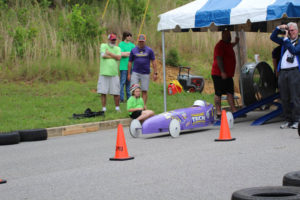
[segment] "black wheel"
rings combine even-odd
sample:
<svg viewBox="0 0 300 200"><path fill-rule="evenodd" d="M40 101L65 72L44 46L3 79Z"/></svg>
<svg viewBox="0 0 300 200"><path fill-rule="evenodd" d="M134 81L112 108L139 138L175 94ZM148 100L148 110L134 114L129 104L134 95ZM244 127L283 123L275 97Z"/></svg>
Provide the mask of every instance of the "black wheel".
<svg viewBox="0 0 300 200"><path fill-rule="evenodd" d="M20 142L20 137L19 132L15 131L16 132L12 132L0 133L0 145L4 145L17 144Z"/></svg>
<svg viewBox="0 0 300 200"><path fill-rule="evenodd" d="M290 172L284 175L283 180L283 186L295 186L300 187L300 171L293 171L295 172Z"/></svg>
<svg viewBox="0 0 300 200"><path fill-rule="evenodd" d="M248 188L237 191L232 194L232 196L231 200L282 200L300 200L300 188L296 187L288 186L270 186L266 187L260 187Z"/></svg>
<svg viewBox="0 0 300 200"><path fill-rule="evenodd" d="M48 137L47 130L45 129L32 129L30 130L20 130L19 132L20 136L20 140L23 141L35 141L46 140Z"/></svg>

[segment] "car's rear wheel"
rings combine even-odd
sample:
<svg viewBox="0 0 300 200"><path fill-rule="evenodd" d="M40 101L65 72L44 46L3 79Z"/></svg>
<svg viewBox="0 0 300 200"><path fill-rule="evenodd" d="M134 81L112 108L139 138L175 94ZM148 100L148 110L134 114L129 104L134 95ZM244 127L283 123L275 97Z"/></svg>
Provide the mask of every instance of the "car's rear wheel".
<svg viewBox="0 0 300 200"><path fill-rule="evenodd" d="M176 119L172 119L169 125L169 132L171 136L175 138L179 136L181 130L180 126L180 122Z"/></svg>
<svg viewBox="0 0 300 200"><path fill-rule="evenodd" d="M140 136L142 131L142 126L139 120L135 119L131 121L129 130L132 137L136 138Z"/></svg>
<svg viewBox="0 0 300 200"><path fill-rule="evenodd" d="M233 115L231 112L226 112L226 114L228 125L230 129L233 128L234 124L234 120Z"/></svg>

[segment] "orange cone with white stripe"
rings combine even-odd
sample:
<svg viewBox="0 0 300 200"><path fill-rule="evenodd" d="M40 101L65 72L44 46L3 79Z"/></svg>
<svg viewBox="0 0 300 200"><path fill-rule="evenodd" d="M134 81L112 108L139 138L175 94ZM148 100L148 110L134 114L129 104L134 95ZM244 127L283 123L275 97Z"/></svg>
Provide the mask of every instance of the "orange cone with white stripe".
<svg viewBox="0 0 300 200"><path fill-rule="evenodd" d="M117 140L116 145L115 156L114 158L110 158L111 161L121 161L134 159L134 157L130 157L128 154L125 138L122 124L120 124L118 125Z"/></svg>

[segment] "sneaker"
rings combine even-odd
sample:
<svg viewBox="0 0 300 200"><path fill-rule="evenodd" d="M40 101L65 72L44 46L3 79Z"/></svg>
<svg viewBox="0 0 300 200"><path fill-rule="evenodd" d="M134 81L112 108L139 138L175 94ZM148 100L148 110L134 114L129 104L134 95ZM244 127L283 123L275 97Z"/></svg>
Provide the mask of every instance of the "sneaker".
<svg viewBox="0 0 300 200"><path fill-rule="evenodd" d="M118 112L122 112L121 111L119 107L117 107L114 109Z"/></svg>
<svg viewBox="0 0 300 200"><path fill-rule="evenodd" d="M290 128L293 123L291 122L285 122L284 124L280 125L280 127L281 129Z"/></svg>
<svg viewBox="0 0 300 200"><path fill-rule="evenodd" d="M297 122L295 122L289 127L293 129L298 129L298 127L299 123Z"/></svg>

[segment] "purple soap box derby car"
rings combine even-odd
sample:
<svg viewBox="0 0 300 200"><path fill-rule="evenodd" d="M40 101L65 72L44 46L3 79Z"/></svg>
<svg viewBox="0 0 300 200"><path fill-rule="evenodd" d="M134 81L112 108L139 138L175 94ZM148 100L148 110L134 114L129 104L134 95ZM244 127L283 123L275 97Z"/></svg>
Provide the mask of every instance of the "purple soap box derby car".
<svg viewBox="0 0 300 200"><path fill-rule="evenodd" d="M166 112L159 114L145 120L142 125L139 120L134 119L131 122L129 129L131 136L135 138L140 136L141 134L145 135L149 134L162 133L169 133L173 137L179 137L180 132L194 130L213 125L216 122L214 116L214 110L213 105L202 100L196 100L192 107L184 108ZM233 127L234 120L231 111L226 113L229 128Z"/></svg>

